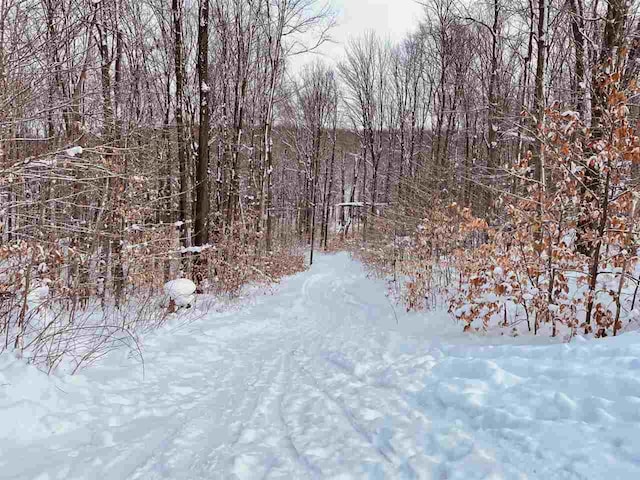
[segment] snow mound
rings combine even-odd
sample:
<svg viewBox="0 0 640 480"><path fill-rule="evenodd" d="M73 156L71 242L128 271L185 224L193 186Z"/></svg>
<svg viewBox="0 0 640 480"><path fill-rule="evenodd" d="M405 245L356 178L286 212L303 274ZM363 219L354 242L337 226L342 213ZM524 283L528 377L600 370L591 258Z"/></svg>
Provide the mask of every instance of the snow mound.
<svg viewBox="0 0 640 480"><path fill-rule="evenodd" d="M27 301L32 307L36 307L46 302L49 296L50 290L47 285L43 285L30 290L27 296Z"/></svg>
<svg viewBox="0 0 640 480"><path fill-rule="evenodd" d="M194 282L188 279L182 278L169 281L164 286L164 293L175 302L176 306L191 306L195 300L195 296L196 286Z"/></svg>
<svg viewBox="0 0 640 480"><path fill-rule="evenodd" d="M77 155L81 155L83 152L83 148L80 146L73 146L65 151L65 154L70 157L76 157Z"/></svg>
<svg viewBox="0 0 640 480"><path fill-rule="evenodd" d="M0 356L0 445L15 444L28 443L38 439L49 437L58 430L59 424L50 418L51 413L60 409L62 405L61 401L65 395L63 391L56 387L56 377L49 377L24 361L17 358L9 352L3 352ZM0 453L0 460L4 456ZM0 452L4 449L0 446Z"/></svg>

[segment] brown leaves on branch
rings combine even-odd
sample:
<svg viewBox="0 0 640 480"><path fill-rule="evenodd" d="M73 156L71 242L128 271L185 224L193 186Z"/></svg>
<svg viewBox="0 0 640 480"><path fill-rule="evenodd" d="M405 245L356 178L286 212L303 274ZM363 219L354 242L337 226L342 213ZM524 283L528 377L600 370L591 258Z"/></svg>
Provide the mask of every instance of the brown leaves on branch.
<svg viewBox="0 0 640 480"><path fill-rule="evenodd" d="M636 166L640 161L640 139L636 127L629 122L627 100L632 92L621 87L621 75L601 75L601 88L608 98L596 131L586 127L575 112L563 110L557 105L547 109L544 124L539 126L538 137L544 153L543 174L539 182L532 178L534 156L529 152L513 165L512 172L520 181L512 196L503 191L499 203L504 207L492 225L455 203L444 204L437 198L430 199L430 208L425 210L408 246L398 249L395 241L382 258L393 258L394 274L403 284L401 296L410 310L429 308L428 298L436 297L446 304L449 312L468 332L507 328L513 334L521 333L524 325L529 332L571 337L579 331L599 337L618 334L633 316L639 279L636 275L638 232L636 222L639 193Z"/></svg>

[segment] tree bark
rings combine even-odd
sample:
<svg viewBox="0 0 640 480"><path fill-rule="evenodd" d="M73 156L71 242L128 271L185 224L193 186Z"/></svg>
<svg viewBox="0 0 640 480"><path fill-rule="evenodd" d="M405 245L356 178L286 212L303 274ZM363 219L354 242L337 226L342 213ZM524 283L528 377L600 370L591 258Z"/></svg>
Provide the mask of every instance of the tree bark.
<svg viewBox="0 0 640 480"><path fill-rule="evenodd" d="M209 215L209 177L208 173L209 163L209 129L210 125L209 116L209 101L210 93L208 69L209 17L209 0L200 0L198 39L198 71L200 100L199 104L200 116L198 150L198 158L196 172L196 200L194 233L195 237L195 245L202 246L208 243L209 233L208 219Z"/></svg>
<svg viewBox="0 0 640 480"><path fill-rule="evenodd" d="M182 24L182 13L183 9L182 0L172 0L173 31L174 37L174 64L176 84L176 102L175 107L177 152L179 171L179 199L178 214L180 243L182 247L188 247L188 229L187 225L188 221L188 152L184 118L184 72ZM186 270L186 258L184 255L182 268Z"/></svg>

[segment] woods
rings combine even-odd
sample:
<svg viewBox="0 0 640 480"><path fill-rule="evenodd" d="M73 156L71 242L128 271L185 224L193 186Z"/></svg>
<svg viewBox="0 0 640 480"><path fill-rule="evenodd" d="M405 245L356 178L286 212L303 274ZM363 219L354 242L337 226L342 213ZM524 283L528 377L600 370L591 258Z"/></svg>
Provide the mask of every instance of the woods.
<svg viewBox="0 0 640 480"><path fill-rule="evenodd" d="M104 328L132 329L144 315L140 312L171 278L188 276L197 281L201 292L236 293L247 281L276 279L301 267L302 257L297 242L288 237L289 227L272 219L274 165L284 163L273 158L274 126L286 87L285 69L291 57L323 43L332 20L328 7L307 0L249 1L166 1L133 2L122 0L9 1L0 4L0 74L2 115L0 129L0 230L2 237L0 260L1 327L5 348L20 344L25 335L56 350L63 331L72 336L81 328L101 338ZM33 289L49 292L40 304L31 302ZM53 309L56 320L42 318ZM48 362L56 363L56 355L47 354ZM303 33L314 40L307 46Z"/></svg>
<svg viewBox="0 0 640 480"><path fill-rule="evenodd" d="M418 29L396 44L371 32L349 41L335 65L326 59L295 67L298 56L328 42L335 19L332 5L313 0L0 0L0 331L4 348L26 349L25 338L52 367L66 351L59 341L80 331L103 339L154 321L144 312L164 282L179 277L193 278L200 292L235 293L249 281L272 281L303 268L303 249L332 249L356 247L372 266L397 280L392 286L411 309L443 301L467 331L501 326L516 335L524 324L533 333L614 335L636 319L638 167L640 149L637 133L638 16L636 3L622 0L424 1L424 15Z"/></svg>
<svg viewBox="0 0 640 480"><path fill-rule="evenodd" d="M496 1L468 8L462 3L435 0L426 4L427 19L418 32L433 60L424 70L433 100L426 127L428 140L419 147L427 155L418 169L427 177L418 181L398 175L398 193L384 213L385 227L376 247L370 246L364 257L382 272L402 278L392 286L412 310L444 302L452 316L463 323L465 331L487 331L501 327L510 335L542 332L571 339L578 332L603 337L637 327L636 298L638 289L636 211L638 189L637 166L637 83L634 64L636 6L631 2L557 2L546 0L518 4ZM399 130L389 123L389 133ZM409 198L409 189L418 190Z"/></svg>

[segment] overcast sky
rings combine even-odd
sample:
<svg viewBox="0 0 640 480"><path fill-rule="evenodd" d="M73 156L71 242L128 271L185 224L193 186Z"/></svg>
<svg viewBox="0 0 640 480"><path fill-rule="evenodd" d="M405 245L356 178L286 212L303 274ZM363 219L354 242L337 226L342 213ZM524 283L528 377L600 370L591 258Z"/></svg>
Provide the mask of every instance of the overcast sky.
<svg viewBox="0 0 640 480"><path fill-rule="evenodd" d="M413 0L330 0L337 15L337 25L331 32L331 36L336 43L328 43L319 48L320 57L332 63L339 61L342 57L344 45L351 36L356 37L363 34L368 30L374 30L383 38L387 37L393 41L401 40L407 33L415 29L423 14L423 7ZM301 55L293 61L293 69L298 70L300 66L312 60L318 55Z"/></svg>

